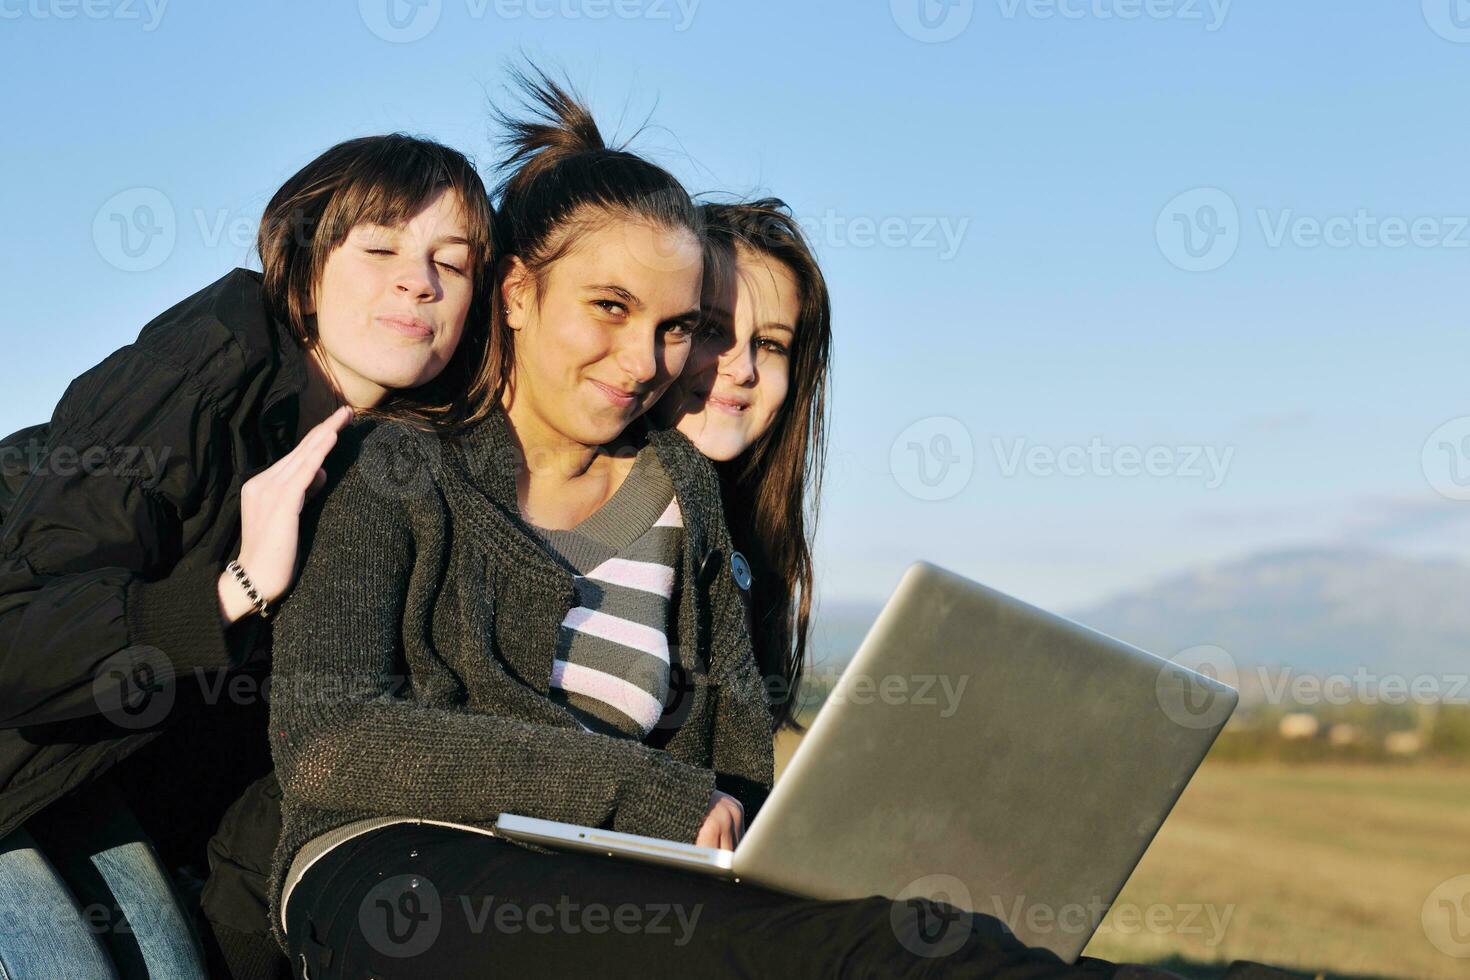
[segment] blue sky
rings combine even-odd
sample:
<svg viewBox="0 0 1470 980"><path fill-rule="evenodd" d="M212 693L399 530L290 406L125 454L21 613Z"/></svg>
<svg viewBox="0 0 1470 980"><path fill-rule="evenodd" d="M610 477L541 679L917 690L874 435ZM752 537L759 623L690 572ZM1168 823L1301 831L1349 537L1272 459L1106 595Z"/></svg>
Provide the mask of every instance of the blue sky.
<svg viewBox="0 0 1470 980"><path fill-rule="evenodd" d="M610 133L653 122L635 144L701 191L777 194L789 201L811 231L834 293L836 343L831 462L817 557L825 598L884 597L910 561L923 557L1051 608L1073 608L1186 568L1282 546L1353 543L1409 554L1470 555L1470 418L1464 285L1470 260L1470 129L1463 120L1470 75L1470 4L1457 0L1365 5L1313 0L906 0L796 4L693 0L420 0L222 5L176 0L0 0L3 240L0 279L9 295L0 430L45 419L70 379L131 338L150 316L251 257L253 225L274 187L323 148L344 138L395 129L434 136L489 164L497 155L486 104L503 95L504 64L519 51L572 75ZM131 221L164 231L128 255L120 231Z"/></svg>

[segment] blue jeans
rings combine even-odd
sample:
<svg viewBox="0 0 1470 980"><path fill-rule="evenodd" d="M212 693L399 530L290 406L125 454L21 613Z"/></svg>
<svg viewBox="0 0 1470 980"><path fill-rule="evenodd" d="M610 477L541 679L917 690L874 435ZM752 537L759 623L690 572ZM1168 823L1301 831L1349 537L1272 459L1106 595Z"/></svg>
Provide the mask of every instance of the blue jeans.
<svg viewBox="0 0 1470 980"><path fill-rule="evenodd" d="M154 847L115 789L104 782L87 786L52 805L0 842L0 980L40 980L93 978L199 980L207 977L202 950Z"/></svg>

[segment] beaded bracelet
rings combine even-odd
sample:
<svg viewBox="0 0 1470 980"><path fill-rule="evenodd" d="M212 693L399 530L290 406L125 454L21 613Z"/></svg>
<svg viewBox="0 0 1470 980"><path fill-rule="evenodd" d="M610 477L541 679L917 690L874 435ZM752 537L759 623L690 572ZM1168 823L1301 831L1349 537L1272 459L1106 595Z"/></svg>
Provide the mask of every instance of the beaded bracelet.
<svg viewBox="0 0 1470 980"><path fill-rule="evenodd" d="M238 561L233 559L227 566L226 571L230 572L245 591L262 619L269 619L270 614L268 602L261 596Z"/></svg>

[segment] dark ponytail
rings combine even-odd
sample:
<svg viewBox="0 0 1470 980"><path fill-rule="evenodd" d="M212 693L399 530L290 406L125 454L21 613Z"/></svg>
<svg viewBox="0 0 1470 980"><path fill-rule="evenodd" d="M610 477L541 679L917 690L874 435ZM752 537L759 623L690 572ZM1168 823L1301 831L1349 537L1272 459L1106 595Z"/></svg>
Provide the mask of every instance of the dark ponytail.
<svg viewBox="0 0 1470 980"><path fill-rule="evenodd" d="M504 134L498 139L508 149L496 168L498 180L493 192L497 205L495 252L503 276L513 255L523 262L539 295L548 268L568 251L579 236L610 220L641 219L664 228L689 230L698 239L701 235L699 214L682 184L666 170L619 146L608 146L589 110L567 83L556 81L533 65L528 70L511 69L513 84L523 98L517 115L492 108L492 118ZM493 327L505 352L513 349L501 302L494 303Z"/></svg>

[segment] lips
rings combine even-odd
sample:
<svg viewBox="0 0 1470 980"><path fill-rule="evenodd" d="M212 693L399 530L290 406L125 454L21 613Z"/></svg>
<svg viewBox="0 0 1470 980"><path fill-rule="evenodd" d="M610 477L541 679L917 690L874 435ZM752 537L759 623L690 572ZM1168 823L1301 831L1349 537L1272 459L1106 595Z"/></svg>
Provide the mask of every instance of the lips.
<svg viewBox="0 0 1470 980"><path fill-rule="evenodd" d="M630 392L610 386L592 379L592 384L600 390L616 407L625 408L632 406L636 403L638 396L636 392Z"/></svg>
<svg viewBox="0 0 1470 980"><path fill-rule="evenodd" d="M751 403L749 399L716 395L711 392L698 396L703 398L707 407L712 407L730 414L741 414L749 408Z"/></svg>
<svg viewBox="0 0 1470 980"><path fill-rule="evenodd" d="M433 334L432 324L422 318L403 314L391 314L378 317L378 321L395 332L405 336L420 338L429 337Z"/></svg>

